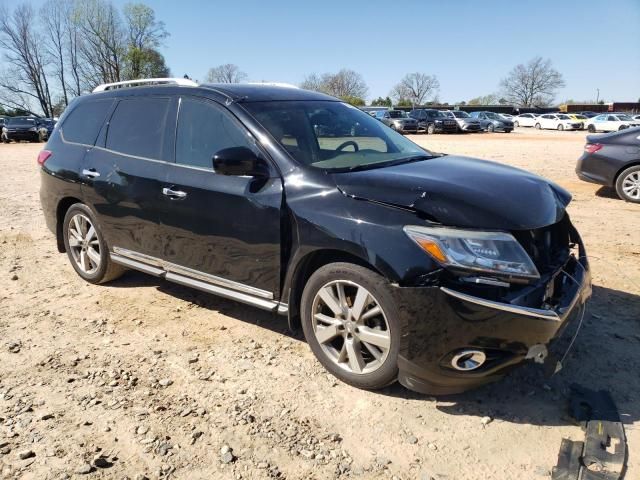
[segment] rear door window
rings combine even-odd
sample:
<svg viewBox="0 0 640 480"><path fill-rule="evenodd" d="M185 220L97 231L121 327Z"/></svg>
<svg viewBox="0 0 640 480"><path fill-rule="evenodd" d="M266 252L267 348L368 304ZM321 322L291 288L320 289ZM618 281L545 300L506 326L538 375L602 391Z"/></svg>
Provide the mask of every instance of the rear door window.
<svg viewBox="0 0 640 480"><path fill-rule="evenodd" d="M71 111L64 121L61 128L62 136L65 141L86 145L94 145L107 114L113 104L113 99L104 100L86 101L81 103Z"/></svg>
<svg viewBox="0 0 640 480"><path fill-rule="evenodd" d="M171 160L169 152L166 146L167 138L171 133L172 128L167 128L171 99L166 97L139 97L120 100L110 120L107 136L106 147L111 150L128 155L157 160Z"/></svg>

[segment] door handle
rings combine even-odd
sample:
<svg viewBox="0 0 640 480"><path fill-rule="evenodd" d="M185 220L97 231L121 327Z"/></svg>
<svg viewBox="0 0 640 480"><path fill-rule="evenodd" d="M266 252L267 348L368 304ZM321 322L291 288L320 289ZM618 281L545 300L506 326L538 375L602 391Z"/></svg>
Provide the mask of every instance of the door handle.
<svg viewBox="0 0 640 480"><path fill-rule="evenodd" d="M96 170L92 168L93 169L83 169L82 171L82 175L83 175L90 178L96 178L100 176L100 173L96 171Z"/></svg>
<svg viewBox="0 0 640 480"><path fill-rule="evenodd" d="M183 191L172 190L170 187L164 187L162 190L163 195L173 199L182 199L186 197L187 193Z"/></svg>

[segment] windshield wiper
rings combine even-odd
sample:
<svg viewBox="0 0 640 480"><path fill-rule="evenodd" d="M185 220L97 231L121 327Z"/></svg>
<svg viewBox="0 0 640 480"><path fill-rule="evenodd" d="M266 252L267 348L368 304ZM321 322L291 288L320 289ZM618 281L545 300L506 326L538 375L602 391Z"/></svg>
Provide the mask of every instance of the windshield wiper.
<svg viewBox="0 0 640 480"><path fill-rule="evenodd" d="M409 157L404 157L400 159L356 165L349 167L337 169L335 171L336 173L343 172L351 172L371 169L378 168L382 168L397 165L414 162L432 159L439 157L444 155L442 154L435 154L433 155L417 155Z"/></svg>

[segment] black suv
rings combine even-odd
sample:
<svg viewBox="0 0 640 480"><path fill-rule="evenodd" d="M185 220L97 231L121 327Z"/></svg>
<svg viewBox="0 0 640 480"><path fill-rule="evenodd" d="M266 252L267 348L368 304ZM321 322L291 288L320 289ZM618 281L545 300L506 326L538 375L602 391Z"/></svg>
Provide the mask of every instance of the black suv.
<svg viewBox="0 0 640 480"><path fill-rule="evenodd" d="M193 85L168 84L111 89L77 98L67 109L37 161L41 166L41 200L47 223L76 272L86 281L103 284L129 268L288 316L292 328L300 323L312 351L326 368L345 382L363 388L381 388L397 380L412 390L434 393L455 393L497 379L526 358L544 360L548 344L582 308L590 293L590 275L583 245L565 210L571 198L564 189L531 173L487 161L430 153L360 110L327 95L298 89L264 85ZM323 135L317 117L340 126L343 136Z"/></svg>
<svg viewBox="0 0 640 480"><path fill-rule="evenodd" d="M419 129L426 132L427 134L440 133L456 133L458 130L458 124L454 118L449 118L439 110L431 109L414 109L409 114L409 116L417 120Z"/></svg>
<svg viewBox="0 0 640 480"><path fill-rule="evenodd" d="M11 117L6 119L6 122L2 130L2 139L5 143L9 143L12 140L17 141L24 140L32 142L44 142L48 137L48 130L46 126L42 124L41 119L35 117L21 116Z"/></svg>

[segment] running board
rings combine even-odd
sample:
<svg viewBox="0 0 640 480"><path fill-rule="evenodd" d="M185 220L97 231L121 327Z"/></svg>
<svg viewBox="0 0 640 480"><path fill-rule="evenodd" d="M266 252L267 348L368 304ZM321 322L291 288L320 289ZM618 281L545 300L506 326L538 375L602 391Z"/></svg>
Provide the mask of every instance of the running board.
<svg viewBox="0 0 640 480"><path fill-rule="evenodd" d="M137 270L185 286L193 288L225 298L237 301L269 311L274 311L285 316L288 312L288 305L274 300L270 300L245 293L240 292L204 281L195 278L191 278L174 272L169 272L165 270L115 253L111 253L110 257L113 262L129 268Z"/></svg>

